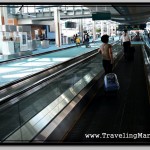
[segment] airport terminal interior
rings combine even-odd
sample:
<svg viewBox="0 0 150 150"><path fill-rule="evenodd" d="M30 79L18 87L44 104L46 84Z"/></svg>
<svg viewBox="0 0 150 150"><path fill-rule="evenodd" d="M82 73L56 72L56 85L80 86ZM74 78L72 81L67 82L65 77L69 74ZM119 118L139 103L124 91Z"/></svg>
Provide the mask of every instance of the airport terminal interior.
<svg viewBox="0 0 150 150"><path fill-rule="evenodd" d="M114 3L108 4L101 3L80 5L74 4L66 4L60 3L56 5L45 4L41 5L31 4L11 4L1 5L0 10L0 139L1 145L18 144L37 144L68 145L73 144L78 145L88 145L93 144L97 145L118 144L150 144L150 4L131 4L127 3L121 4ZM113 65L113 69L111 73L106 74L103 65L103 57L99 50L103 43L101 39L105 35L109 36L108 43L112 46ZM130 40L130 49L134 48L133 59L125 60L125 49L121 39L126 30ZM118 89L112 90L107 90L106 86L111 82L105 78L108 75L115 75L115 80L118 85Z"/></svg>

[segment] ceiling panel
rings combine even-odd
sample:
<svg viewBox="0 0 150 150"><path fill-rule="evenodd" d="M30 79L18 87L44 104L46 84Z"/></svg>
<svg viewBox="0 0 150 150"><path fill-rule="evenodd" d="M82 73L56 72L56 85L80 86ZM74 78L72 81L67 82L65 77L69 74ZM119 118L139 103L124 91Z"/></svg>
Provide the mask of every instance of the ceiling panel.
<svg viewBox="0 0 150 150"><path fill-rule="evenodd" d="M87 7L93 11L98 11L98 12L102 11L106 11L106 10L111 12L113 22L114 21L115 21L119 22L123 24L138 24L145 23L149 21L150 13L150 5L144 4L136 5L124 4L122 5L94 5L90 6L86 5L86 7Z"/></svg>

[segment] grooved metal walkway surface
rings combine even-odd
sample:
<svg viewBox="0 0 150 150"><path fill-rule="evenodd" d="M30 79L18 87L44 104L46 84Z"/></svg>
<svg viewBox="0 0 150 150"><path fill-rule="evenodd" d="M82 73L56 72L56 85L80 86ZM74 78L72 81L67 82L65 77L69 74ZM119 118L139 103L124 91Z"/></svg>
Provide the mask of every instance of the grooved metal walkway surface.
<svg viewBox="0 0 150 150"><path fill-rule="evenodd" d="M150 141L147 134L150 134L150 107L149 103L148 96L146 81L143 64L142 53L140 45L135 45L136 50L134 62L127 62L122 58L117 67L114 71L117 74L120 85L120 89L118 93L118 97L107 97L107 99L105 95L102 87L79 120L63 142L63 143L80 144L146 144L150 144ZM140 137L146 137L144 138L137 138Z"/></svg>

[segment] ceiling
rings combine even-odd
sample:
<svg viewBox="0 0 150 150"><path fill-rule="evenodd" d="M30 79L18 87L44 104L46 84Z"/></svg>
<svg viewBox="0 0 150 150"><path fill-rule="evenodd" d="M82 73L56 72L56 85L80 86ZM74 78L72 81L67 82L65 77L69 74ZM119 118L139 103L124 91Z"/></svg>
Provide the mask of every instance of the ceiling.
<svg viewBox="0 0 150 150"><path fill-rule="evenodd" d="M125 3L117 4L113 3L109 5L107 2L107 5L104 5L101 3L97 4L93 4L81 5L88 8L91 12L95 12L110 11L111 13L111 20L118 22L122 24L133 24L131 25L138 24L144 24L150 21L150 3L145 4L139 3L138 4L134 3L130 4L131 3ZM48 8L49 7L56 7L56 5L47 5ZM45 5L42 5L38 8L43 8L47 7ZM71 16L67 15L64 17L70 17L71 19ZM62 5L57 5L57 7L64 6ZM72 6L77 6L79 5L73 4ZM39 20L39 18L35 18L34 20ZM68 7L72 7L70 6L72 5L68 5ZM82 16L83 18L87 16ZM72 18L75 17L74 15ZM92 15L88 16L91 17L91 16ZM66 4L65 6L67 6ZM79 15L78 17L80 17Z"/></svg>
<svg viewBox="0 0 150 150"><path fill-rule="evenodd" d="M120 5L122 4L115 5L117 4L111 4L113 5L109 5L103 6L101 5L89 6L86 5L86 7L87 7L93 11L109 11L111 12L112 20L115 21L119 22L123 24L142 24L147 22L150 21L150 4L126 4Z"/></svg>

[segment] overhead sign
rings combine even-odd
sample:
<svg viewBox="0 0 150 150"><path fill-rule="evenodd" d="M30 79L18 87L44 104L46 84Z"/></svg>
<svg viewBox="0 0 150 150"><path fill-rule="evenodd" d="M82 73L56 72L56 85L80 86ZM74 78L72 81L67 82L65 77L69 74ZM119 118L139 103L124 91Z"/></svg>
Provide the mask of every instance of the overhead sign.
<svg viewBox="0 0 150 150"><path fill-rule="evenodd" d="M146 28L146 24L140 24L136 25L119 25L118 28L119 31L122 31L126 29L127 30L144 30Z"/></svg>
<svg viewBox="0 0 150 150"><path fill-rule="evenodd" d="M65 21L65 28L76 28L76 22L67 21L66 23Z"/></svg>
<svg viewBox="0 0 150 150"><path fill-rule="evenodd" d="M92 20L111 20L111 13L106 11L107 12L93 12L92 15Z"/></svg>

